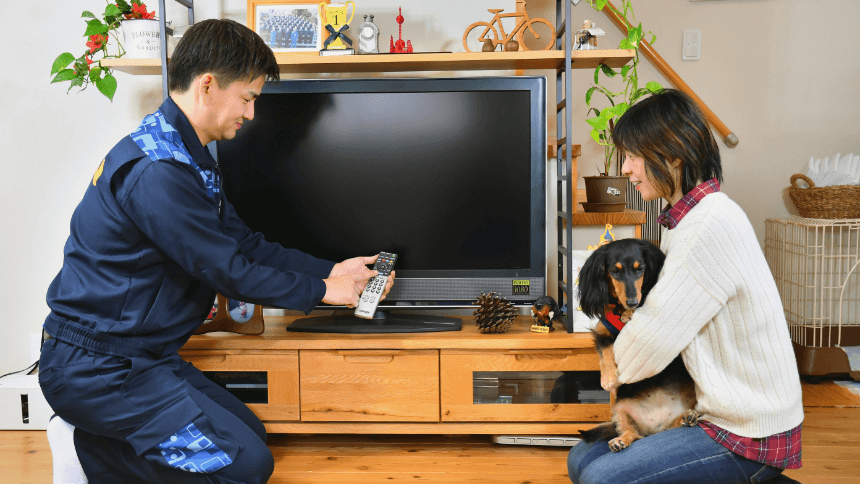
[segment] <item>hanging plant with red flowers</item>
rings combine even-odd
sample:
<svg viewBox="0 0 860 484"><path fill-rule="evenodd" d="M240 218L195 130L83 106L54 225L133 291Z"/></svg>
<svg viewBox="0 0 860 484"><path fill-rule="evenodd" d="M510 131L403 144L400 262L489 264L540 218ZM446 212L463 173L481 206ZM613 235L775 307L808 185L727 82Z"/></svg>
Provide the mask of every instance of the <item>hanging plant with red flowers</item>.
<svg viewBox="0 0 860 484"><path fill-rule="evenodd" d="M81 56L77 57L67 52L60 55L55 59L51 69L52 83L71 81L68 91L78 86L82 91L91 83L112 102L118 84L110 68L102 66L101 60L111 58L121 58L125 53L117 32L122 20L139 19L155 19L155 13L147 11L146 4L139 0L115 0L115 2L108 1L101 19L88 10L83 12L81 18L86 19L87 26L84 36L88 40L85 44L87 48ZM116 53L110 53L107 49L112 36L116 43Z"/></svg>

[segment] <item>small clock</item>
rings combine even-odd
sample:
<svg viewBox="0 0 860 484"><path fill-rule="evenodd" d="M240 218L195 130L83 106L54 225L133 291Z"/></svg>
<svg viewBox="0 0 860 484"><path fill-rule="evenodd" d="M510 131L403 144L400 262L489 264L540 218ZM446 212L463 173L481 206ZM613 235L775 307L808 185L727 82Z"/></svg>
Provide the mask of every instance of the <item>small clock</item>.
<svg viewBox="0 0 860 484"><path fill-rule="evenodd" d="M378 44L378 39L379 29L373 21L373 15L365 15L364 17L365 21L359 26L359 53L362 54L379 53Z"/></svg>

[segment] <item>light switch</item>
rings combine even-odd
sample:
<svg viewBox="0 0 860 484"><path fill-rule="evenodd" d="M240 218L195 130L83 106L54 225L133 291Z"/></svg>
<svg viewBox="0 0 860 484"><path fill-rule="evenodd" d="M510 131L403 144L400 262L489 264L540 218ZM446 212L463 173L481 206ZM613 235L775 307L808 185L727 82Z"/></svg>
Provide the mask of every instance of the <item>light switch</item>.
<svg viewBox="0 0 860 484"><path fill-rule="evenodd" d="M699 60L701 57L701 41L702 33L700 29L683 30L682 49L682 59L686 61L691 60Z"/></svg>

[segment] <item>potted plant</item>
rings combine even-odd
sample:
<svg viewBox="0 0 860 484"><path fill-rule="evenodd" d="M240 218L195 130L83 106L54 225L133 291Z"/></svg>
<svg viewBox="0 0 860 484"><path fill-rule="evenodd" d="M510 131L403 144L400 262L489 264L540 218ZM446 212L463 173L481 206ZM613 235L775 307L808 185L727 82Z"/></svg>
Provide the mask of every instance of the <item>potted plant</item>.
<svg viewBox="0 0 860 484"><path fill-rule="evenodd" d="M124 20L139 19L154 19L154 12L148 12L145 4L139 0L131 0L131 5L125 0L116 0L116 3L108 3L102 15L98 17L89 11L84 11L80 17L86 19L87 27L84 35L88 40L86 44L87 49L79 58L67 52L58 56L53 63L51 73L53 77L51 83L70 81L69 92L74 86L84 90L91 82L104 95L112 101L117 87L117 83L111 69L100 64L103 59L122 57L126 53L119 40L117 31ZM108 48L111 34L116 42L116 53L109 53Z"/></svg>
<svg viewBox="0 0 860 484"><path fill-rule="evenodd" d="M613 177L608 173L616 154L615 146L612 141L612 130L616 122L636 100L648 93L655 93L662 90L662 85L653 81L649 82L643 87L639 87L638 67L639 61L639 46L645 35L641 23L634 27L632 21L635 21L631 0L621 0L621 10L617 9L606 0L588 0L590 5L598 11L608 7L623 20L627 27L628 35L620 41L619 49L634 49L633 61L617 71L603 63L595 69L593 85L587 90L585 98L586 104L589 108L588 115L594 115L586 120L592 128L590 133L595 142L604 147L603 169L597 177L584 177L587 198L589 205L584 205L585 211L623 211L628 177ZM601 83L601 77L620 80L620 88L617 81L611 86ZM595 106L597 99L606 100L602 108ZM650 43L655 42L656 36L649 31L651 38ZM595 92L603 95L594 98ZM616 205L612 206L601 205L607 203Z"/></svg>

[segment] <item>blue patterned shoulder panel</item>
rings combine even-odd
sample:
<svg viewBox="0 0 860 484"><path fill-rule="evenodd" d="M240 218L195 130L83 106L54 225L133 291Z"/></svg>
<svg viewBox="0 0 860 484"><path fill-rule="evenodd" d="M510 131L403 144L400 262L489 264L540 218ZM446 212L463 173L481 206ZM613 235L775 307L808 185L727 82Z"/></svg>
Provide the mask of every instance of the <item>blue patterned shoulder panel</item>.
<svg viewBox="0 0 860 484"><path fill-rule="evenodd" d="M152 161L167 160L175 160L182 163L191 165L201 175L209 197L216 197L220 194L221 182L219 173L210 169L203 169L196 164L185 146L179 133L168 121L160 110L145 117L140 126L129 136L146 154Z"/></svg>
<svg viewBox="0 0 860 484"><path fill-rule="evenodd" d="M193 164L191 156L185 147L178 132L166 119L160 110L145 117L140 126L130 136L135 142L153 161L173 159L186 164Z"/></svg>

